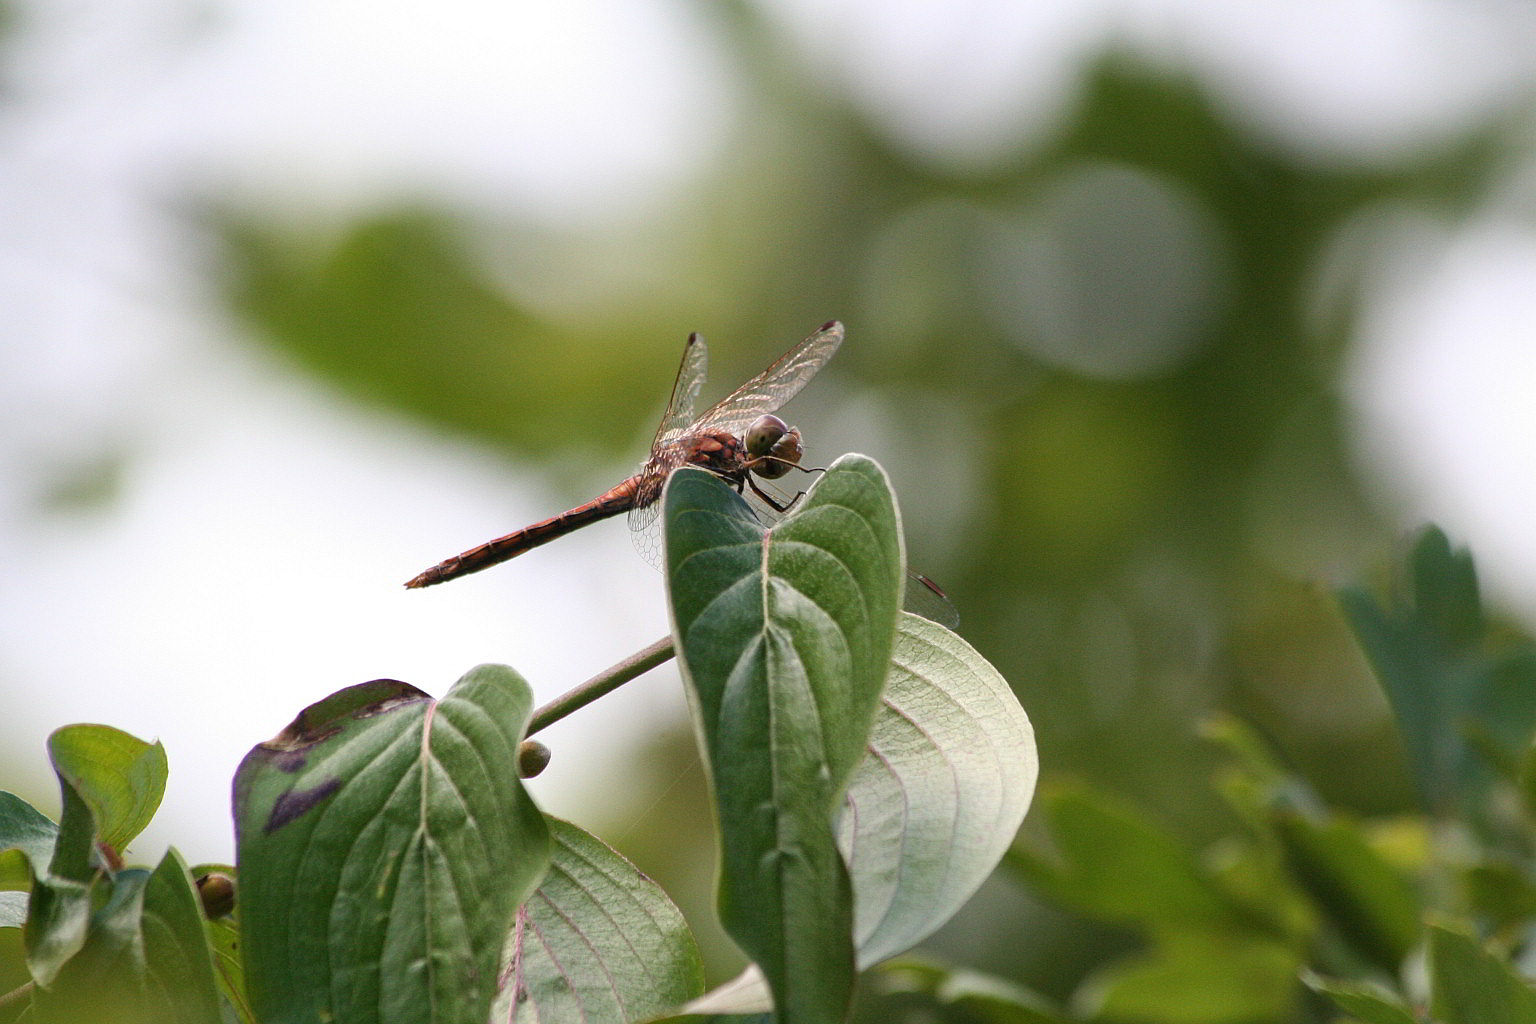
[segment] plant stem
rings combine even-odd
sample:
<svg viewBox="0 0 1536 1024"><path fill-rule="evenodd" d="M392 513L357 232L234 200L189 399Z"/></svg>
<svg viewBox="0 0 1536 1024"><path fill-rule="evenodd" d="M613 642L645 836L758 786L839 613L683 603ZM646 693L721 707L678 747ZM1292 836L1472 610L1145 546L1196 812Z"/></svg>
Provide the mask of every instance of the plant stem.
<svg viewBox="0 0 1536 1024"><path fill-rule="evenodd" d="M668 635L601 672L535 711L525 735L530 736L673 657L675 653L672 638Z"/></svg>
<svg viewBox="0 0 1536 1024"><path fill-rule="evenodd" d="M0 996L0 1012L7 1013L31 999L35 986L34 982L28 981L12 991Z"/></svg>

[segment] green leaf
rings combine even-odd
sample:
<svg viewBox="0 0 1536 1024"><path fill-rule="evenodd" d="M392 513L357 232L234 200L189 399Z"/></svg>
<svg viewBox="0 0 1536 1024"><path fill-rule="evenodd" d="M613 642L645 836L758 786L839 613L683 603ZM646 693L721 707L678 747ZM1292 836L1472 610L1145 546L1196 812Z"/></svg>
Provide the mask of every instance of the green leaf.
<svg viewBox="0 0 1536 1024"><path fill-rule="evenodd" d="M1463 872L1462 881L1469 906L1472 911L1494 928L1507 928L1516 931L1523 930L1528 920L1536 917L1536 882L1521 865L1491 858L1485 862L1468 865Z"/></svg>
<svg viewBox="0 0 1536 1024"><path fill-rule="evenodd" d="M208 918L205 910L202 922L211 951L215 976L220 994L238 1024L259 1024L246 996L239 929L237 916ZM235 866L221 863L202 863L192 867L190 871L195 883L205 875L217 872L236 879L237 873Z"/></svg>
<svg viewBox="0 0 1536 1024"><path fill-rule="evenodd" d="M204 925L213 959L214 971L219 993L238 1024L260 1024L246 994L239 928L231 917L211 920L205 920Z"/></svg>
<svg viewBox="0 0 1536 1024"><path fill-rule="evenodd" d="M251 750L237 771L235 787L240 912L247 990L260 1019L289 1022L346 1021L350 1024L483 1021L496 988L501 951L521 900L534 888L548 864L548 830L516 774L517 748L532 708L529 686L508 667L485 665L468 672L440 702L404 683L385 679L348 688L305 710L280 736Z"/></svg>
<svg viewBox="0 0 1536 1024"><path fill-rule="evenodd" d="M953 971L935 993L939 1006L957 1008L978 1024L1064 1024L1069 1018L1058 1009L1047 1004L1043 997L1010 981L969 971Z"/></svg>
<svg viewBox="0 0 1536 1024"><path fill-rule="evenodd" d="M58 826L30 804L10 792L0 791L0 889L25 889L30 887L33 875L46 870L58 836Z"/></svg>
<svg viewBox="0 0 1536 1024"><path fill-rule="evenodd" d="M492 1005L492 1020L601 1021L625 1024L661 1015L697 996L703 990L703 975L697 947L681 913L658 885L615 851L584 830L558 819L547 818L553 842L550 869L537 891L524 903L507 947L508 963L501 971L503 986Z"/></svg>
<svg viewBox="0 0 1536 1024"><path fill-rule="evenodd" d="M1442 924L1431 924L1429 928L1429 954L1433 1009L1436 1019L1444 1024L1536 1024L1536 993L1505 959L1494 956L1469 935Z"/></svg>
<svg viewBox="0 0 1536 1024"><path fill-rule="evenodd" d="M857 964L863 969L911 948L947 922L986 879L1009 846L1031 802L1039 769L1032 727L1016 697L995 669L959 636L917 615L901 614L888 681L865 756L850 783L838 833L855 892ZM692 1013L735 1013L762 1012L772 1006L762 974L750 966L742 975L690 1005Z"/></svg>
<svg viewBox="0 0 1536 1024"><path fill-rule="evenodd" d="M1198 929L1163 932L1151 953L1125 961L1093 977L1079 994L1079 1001L1091 1008L1093 1018L1134 1021L1177 1021L1181 1024L1227 1024L1231 1022L1293 1019L1297 995L1296 976L1301 963L1300 953L1291 947L1256 936Z"/></svg>
<svg viewBox="0 0 1536 1024"><path fill-rule="evenodd" d="M664 499L669 592L681 666L706 755L721 830L722 860L719 898L723 925L766 975L783 1022L841 1021L850 1001L854 976L851 885L834 837L833 816L866 746L887 673L904 574L899 522L888 483L878 465L859 455L836 461L779 526L765 532L738 496L713 475L688 468L672 475Z"/></svg>
<svg viewBox="0 0 1536 1024"><path fill-rule="evenodd" d="M861 969L910 949L944 924L976 892L1009 847L1032 800L1039 771L1032 726L1007 683L985 659L957 635L925 619L905 613L900 617L888 681L866 754L850 784L838 830L856 894L855 940Z"/></svg>
<svg viewBox="0 0 1536 1024"><path fill-rule="evenodd" d="M144 888L150 873L142 869L121 870L105 887L109 897L91 916L77 953L61 963L53 976L45 980L39 976L33 1007L39 1022L69 1024L90 1020L110 1020L127 1024L150 1024L149 1008L138 1002L142 977L135 977L131 971L142 936L140 926Z"/></svg>
<svg viewBox="0 0 1536 1024"><path fill-rule="evenodd" d="M74 787L94 815L97 839L119 852L150 822L162 799L169 769L163 746L158 742L151 744L110 726L85 724L56 729L47 742L55 772Z"/></svg>
<svg viewBox="0 0 1536 1024"><path fill-rule="evenodd" d="M184 861L171 849L152 873L139 869L123 870L102 885L111 886L107 901L92 916L87 940L79 953L68 961L51 984L36 989L34 1008L38 1021L74 1024L92 1019L122 1024L220 1024L220 1007L199 902Z"/></svg>
<svg viewBox="0 0 1536 1024"><path fill-rule="evenodd" d="M1166 829L1123 800L1083 786L1063 784L1041 791L1041 810L1059 858L1053 860L1019 847L1010 849L1007 860L1049 895L1067 904L1112 921L1156 927L1197 925L1216 928L1231 921L1231 906L1202 869L1194 855Z"/></svg>
<svg viewBox="0 0 1536 1024"><path fill-rule="evenodd" d="M928 1011L921 1019L959 1020L969 1024L1066 1024L1070 1017L1039 994L1012 981L965 969L955 969L909 958L886 963L868 974L861 984L857 1019L864 1022L914 1018L917 1012Z"/></svg>
<svg viewBox="0 0 1536 1024"><path fill-rule="evenodd" d="M1453 549L1443 531L1431 526L1421 534L1410 556L1407 583L1385 606L1361 587L1342 589L1338 598L1392 707L1422 797L1433 812L1447 813L1459 806L1476 807L1475 798L1493 778L1487 758L1470 740L1510 750L1524 749L1536 724L1536 657L1529 647L1499 655L1486 649L1486 629L1472 557L1463 549Z"/></svg>
<svg viewBox="0 0 1536 1024"><path fill-rule="evenodd" d="M200 900L185 862L174 849L168 850L144 888L142 919L143 945L148 995L159 1011L159 1020L189 1024L218 1024L220 1017L219 1000L209 942L205 930Z"/></svg>
<svg viewBox="0 0 1536 1024"><path fill-rule="evenodd" d="M34 880L24 929L28 966L33 979L43 985L51 984L65 964L85 946L91 918L91 884L45 874Z"/></svg>
<svg viewBox="0 0 1536 1024"><path fill-rule="evenodd" d="M25 933L29 970L40 986L50 986L67 962L84 948L92 922L92 889L97 879L102 815L117 822L119 835L138 815L138 802L130 797L136 787L121 780L146 774L142 767L147 745L120 731L100 726L70 726L56 731L48 741L61 791L62 813L51 857L45 871L39 872L34 880Z"/></svg>
<svg viewBox="0 0 1536 1024"><path fill-rule="evenodd" d="M1367 1024L1420 1024L1419 1020L1399 996L1375 984L1327 979L1304 973L1303 979L1312 989L1324 995L1341 1011Z"/></svg>
<svg viewBox="0 0 1536 1024"><path fill-rule="evenodd" d="M1370 846L1357 826L1338 817L1319 821L1284 808L1276 810L1274 820L1294 876L1313 898L1320 912L1326 915L1360 955L1389 974L1396 972L1419 938L1420 905L1413 885Z"/></svg>

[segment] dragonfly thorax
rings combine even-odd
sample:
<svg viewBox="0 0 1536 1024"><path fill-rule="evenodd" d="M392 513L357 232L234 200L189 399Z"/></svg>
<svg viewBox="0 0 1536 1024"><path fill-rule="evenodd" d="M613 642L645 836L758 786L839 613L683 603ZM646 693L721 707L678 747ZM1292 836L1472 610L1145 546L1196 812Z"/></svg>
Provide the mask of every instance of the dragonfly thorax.
<svg viewBox="0 0 1536 1024"><path fill-rule="evenodd" d="M693 465L732 479L738 478L747 471L748 456L742 441L727 432L712 432L687 435L673 439L662 445L643 469L642 476L664 476L684 465Z"/></svg>

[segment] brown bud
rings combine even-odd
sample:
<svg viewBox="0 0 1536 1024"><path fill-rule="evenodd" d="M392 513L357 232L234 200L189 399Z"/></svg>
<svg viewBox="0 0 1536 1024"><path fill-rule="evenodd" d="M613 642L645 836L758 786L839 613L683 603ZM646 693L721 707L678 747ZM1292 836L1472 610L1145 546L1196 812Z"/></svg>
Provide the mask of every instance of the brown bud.
<svg viewBox="0 0 1536 1024"><path fill-rule="evenodd" d="M220 872L210 872L197 878L196 882L205 915L211 919L228 915L235 907L235 881L230 875Z"/></svg>
<svg viewBox="0 0 1536 1024"><path fill-rule="evenodd" d="M531 778L540 774L550 762L552 755L548 747L536 740L524 740L520 745L518 751L518 773L521 778Z"/></svg>

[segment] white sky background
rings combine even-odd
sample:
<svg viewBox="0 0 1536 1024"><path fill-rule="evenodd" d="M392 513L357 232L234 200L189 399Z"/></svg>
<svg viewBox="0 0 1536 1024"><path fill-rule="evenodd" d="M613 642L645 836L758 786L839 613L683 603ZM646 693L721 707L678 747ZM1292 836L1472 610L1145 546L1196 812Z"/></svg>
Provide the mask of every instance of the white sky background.
<svg viewBox="0 0 1536 1024"><path fill-rule="evenodd" d="M607 524L522 559L514 576L487 573L426 594L404 592L400 580L453 550L557 511L558 501L493 455L451 445L412 424L354 410L238 338L198 272L205 255L178 229L177 204L207 195L284 215L349 217L407 196L587 224L638 216L707 166L724 142L735 108L724 59L688 8L654 0L366 2L360 0L36 0L24 5L0 68L9 96L0 113L0 681L5 690L0 745L46 780L45 735L61 723L96 720L166 742L173 767L165 806L135 856L150 861L171 841L193 860L231 858L227 786L240 755L310 702L344 684L390 674L440 694L460 672L485 659L514 663L544 700L665 632L659 577L633 554L623 525ZM1052 130L1085 56L1112 35L1163 61L1195 67L1254 128L1317 158L1369 164L1434 144L1532 84L1533 27L1522 5L1390 0L1231 4L1213 0L1032 4L1008 0L791 0L771 5L787 54L854 92L900 144L937 161L976 165ZM1472 546L1494 591L1536 613L1536 247L1530 200L1536 161L1512 158L1507 191L1467 227L1405 221L1361 236L1382 268L1350 381L1360 409L1361 451L1408 523L1434 518ZM553 812L579 815L624 761L623 735L683 713L677 683L663 672L580 714L540 795ZM115 452L131 451L117 502L67 516L41 511L45 495ZM615 468L644 453L614 453Z"/></svg>

